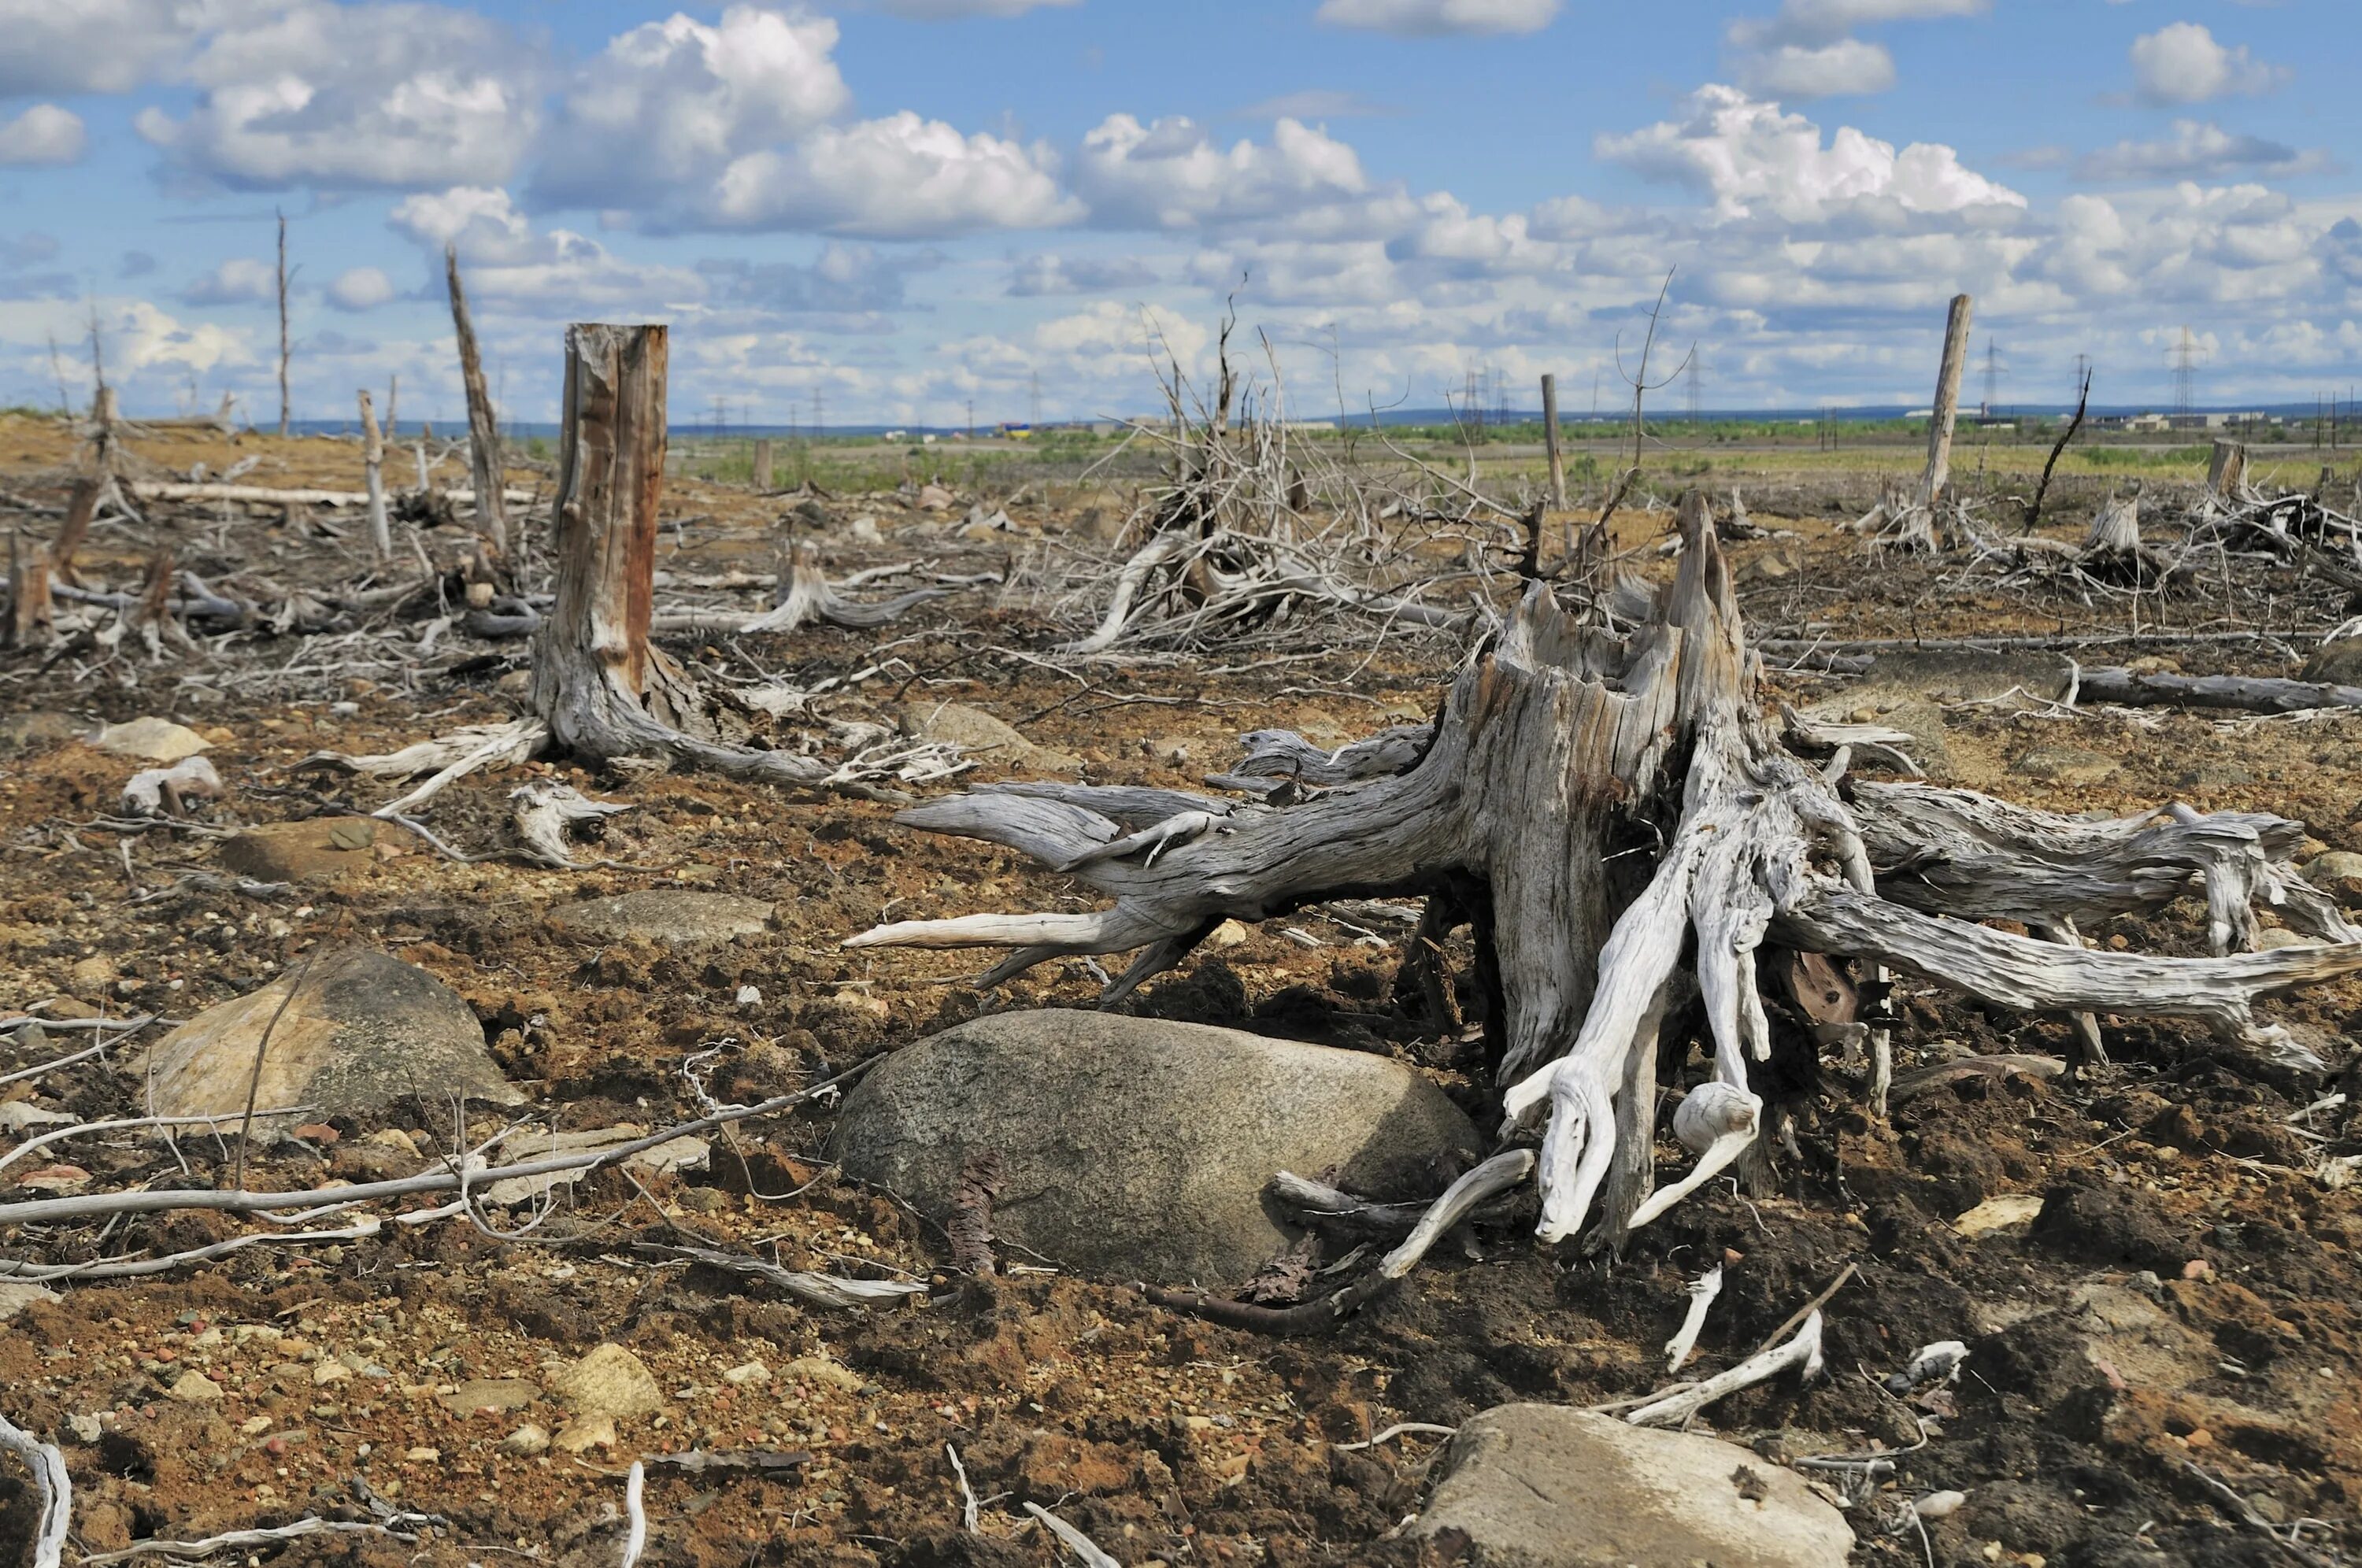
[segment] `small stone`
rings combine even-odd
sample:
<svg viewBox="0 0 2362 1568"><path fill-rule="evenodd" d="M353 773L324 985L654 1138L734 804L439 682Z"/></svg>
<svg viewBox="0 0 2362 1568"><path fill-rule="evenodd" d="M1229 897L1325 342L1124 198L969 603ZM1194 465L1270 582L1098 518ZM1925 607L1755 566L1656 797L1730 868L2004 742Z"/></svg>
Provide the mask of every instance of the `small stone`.
<svg viewBox="0 0 2362 1568"><path fill-rule="evenodd" d="M1955 1218L1951 1224L1962 1234L1972 1238L2032 1223L2042 1212L2044 1199L2037 1194L2004 1194L1987 1199Z"/></svg>
<svg viewBox="0 0 2362 1568"><path fill-rule="evenodd" d="M103 1432L103 1429L99 1417L94 1414L77 1414L70 1417L68 1424L70 1430L76 1440L85 1444L93 1444L98 1441Z"/></svg>
<svg viewBox="0 0 2362 1568"><path fill-rule="evenodd" d="M552 1441L549 1432L538 1425L528 1423L518 1428L504 1438L500 1446L502 1452L521 1457L535 1457L546 1452L550 1448Z"/></svg>
<svg viewBox="0 0 2362 1568"><path fill-rule="evenodd" d="M2331 851L2314 857L2302 867L2301 874L2308 882L2348 905L2362 902L2362 855L2345 851Z"/></svg>
<svg viewBox="0 0 2362 1568"><path fill-rule="evenodd" d="M846 1392L855 1392L863 1386L860 1377L826 1354L821 1353L796 1358L782 1368L781 1376L785 1382L830 1386Z"/></svg>
<svg viewBox="0 0 2362 1568"><path fill-rule="evenodd" d="M624 1347L611 1342L599 1345L578 1361L547 1377L548 1386L574 1409L576 1424L603 1417L617 1419L658 1413L664 1407L664 1397L652 1374L637 1356Z"/></svg>
<svg viewBox="0 0 2362 1568"><path fill-rule="evenodd" d="M218 852L222 865L234 873L262 882L336 882L380 864L370 852L378 841L379 823L370 818L336 817L268 823L247 829L224 841Z"/></svg>
<svg viewBox="0 0 2362 1568"><path fill-rule="evenodd" d="M585 900L556 906L547 916L549 924L564 934L602 942L643 941L660 947L704 945L762 933L767 929L775 908L769 901L732 894L670 889L644 890L608 898Z"/></svg>
<svg viewBox="0 0 2362 1568"><path fill-rule="evenodd" d="M1225 919L1207 937L1207 944L1217 948L1228 948L1236 946L1245 942L1249 934L1247 927L1235 919Z"/></svg>
<svg viewBox="0 0 2362 1568"><path fill-rule="evenodd" d="M209 743L190 728L158 717L143 716L121 724L105 726L91 743L99 749L114 755L160 764L175 763L209 749Z"/></svg>
<svg viewBox="0 0 2362 1568"><path fill-rule="evenodd" d="M69 970L71 983L76 991L97 995L116 979L117 972L113 960L100 954L79 960Z"/></svg>
<svg viewBox="0 0 2362 1568"><path fill-rule="evenodd" d="M2212 1272L2212 1264L2205 1259L2192 1259L2184 1264L2181 1271L2181 1277L2186 1280L2197 1280L2208 1276Z"/></svg>
<svg viewBox="0 0 2362 1568"><path fill-rule="evenodd" d="M2213 1446L2213 1439L2210 1430L2202 1427L2191 1431L2184 1441L2187 1446L2192 1449L2204 1449Z"/></svg>
<svg viewBox="0 0 2362 1568"><path fill-rule="evenodd" d="M523 1408L536 1401L540 1391L535 1384L525 1379L477 1379L467 1382L449 1394L439 1397L440 1402L456 1415L465 1418L484 1412L506 1412Z"/></svg>
<svg viewBox="0 0 2362 1568"><path fill-rule="evenodd" d="M743 1008L757 1006L761 1003L763 995L759 988L751 984L739 987L735 995L735 1004Z"/></svg>
<svg viewBox="0 0 2362 1568"><path fill-rule="evenodd" d="M745 1386L767 1384L771 1381L772 1375L767 1365L758 1361L751 1361L726 1370L723 1375L725 1382L736 1386Z"/></svg>
<svg viewBox="0 0 2362 1568"><path fill-rule="evenodd" d="M406 1463L439 1463L441 1456L439 1450L434 1447L419 1446L407 1450L403 1456Z"/></svg>
<svg viewBox="0 0 2362 1568"><path fill-rule="evenodd" d="M0 1281L0 1322L6 1322L33 1303L61 1300L60 1294L44 1286L26 1282Z"/></svg>
<svg viewBox="0 0 2362 1568"><path fill-rule="evenodd" d="M269 1430L271 1425L271 1419L269 1416L257 1415L241 1423L239 1430L243 1436L256 1436Z"/></svg>
<svg viewBox="0 0 2362 1568"><path fill-rule="evenodd" d="M322 1359L315 1367L311 1378L315 1386L323 1386L348 1380L353 1373L340 1362L330 1359Z"/></svg>
<svg viewBox="0 0 2362 1568"><path fill-rule="evenodd" d="M187 1370L167 1391L166 1398L183 1403L204 1403L219 1401L224 1396L223 1388L201 1373Z"/></svg>
<svg viewBox="0 0 2362 1568"><path fill-rule="evenodd" d="M1072 775L1079 771L1082 762L1072 755L1036 745L1010 724L987 712L962 704L944 702L920 702L905 705L900 713L902 727L912 738L955 745L989 767L1025 772Z"/></svg>
<svg viewBox="0 0 2362 1568"><path fill-rule="evenodd" d="M551 1441L551 1445L565 1453L580 1453L593 1447L612 1447L617 1441L615 1422L612 1418L602 1416L596 1418L579 1419L565 1423Z"/></svg>
<svg viewBox="0 0 2362 1568"><path fill-rule="evenodd" d="M2116 759L2097 752L2076 747L2039 747L2023 756L2014 766L2014 772L2044 781L2070 784L2095 784L2117 773L2120 765Z"/></svg>

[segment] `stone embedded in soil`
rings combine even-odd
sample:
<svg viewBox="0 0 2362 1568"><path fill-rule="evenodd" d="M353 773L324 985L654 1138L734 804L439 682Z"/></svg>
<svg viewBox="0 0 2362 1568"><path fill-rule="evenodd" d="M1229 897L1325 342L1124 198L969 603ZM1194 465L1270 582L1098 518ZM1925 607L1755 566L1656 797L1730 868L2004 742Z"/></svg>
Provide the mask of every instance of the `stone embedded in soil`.
<svg viewBox="0 0 2362 1568"><path fill-rule="evenodd" d="M441 1402L456 1415L465 1418L487 1411L504 1412L524 1408L540 1397L540 1389L527 1379L475 1379L459 1386L454 1392L440 1397Z"/></svg>
<svg viewBox="0 0 2362 1568"><path fill-rule="evenodd" d="M558 905L547 916L550 924L565 934L603 942L638 941L667 947L713 944L767 931L776 908L770 901L738 895L673 889L645 890Z"/></svg>
<svg viewBox="0 0 2362 1568"><path fill-rule="evenodd" d="M547 1452L552 1441L549 1432L538 1425L528 1423L514 1430L502 1440L500 1447L503 1452L521 1457L536 1457Z"/></svg>
<svg viewBox="0 0 2362 1568"><path fill-rule="evenodd" d="M1835 1568L1847 1561L1854 1538L1841 1513L1817 1496L1799 1475L1742 1447L1701 1435L1641 1428L1568 1407L1527 1404L1497 1407L1465 1422L1447 1451L1445 1472L1413 1529L1422 1537L1457 1530L1473 1546L1468 1561L1490 1568L1617 1568L1628 1563L1684 1565L1701 1562L1750 1568Z"/></svg>
<svg viewBox="0 0 2362 1568"><path fill-rule="evenodd" d="M13 753L45 745L88 737L92 726L70 715L56 712L36 711L0 715L0 753Z"/></svg>
<svg viewBox="0 0 2362 1568"><path fill-rule="evenodd" d="M369 817L333 817L263 824L242 832L224 841L217 851L222 867L235 874L266 882L312 882L333 881L377 864L373 852L381 824Z"/></svg>
<svg viewBox="0 0 2362 1568"><path fill-rule="evenodd" d="M2075 680L2075 664L2064 656L2039 650L1882 651L1853 689L1856 701L1884 691L1918 696L1941 703L1969 701L1990 701L2015 694L2027 701L2063 701Z"/></svg>
<svg viewBox="0 0 2362 1568"><path fill-rule="evenodd" d="M831 1147L847 1175L901 1195L939 1222L952 1219L964 1165L988 1152L1002 1167L990 1227L1012 1250L1100 1278L1216 1284L1242 1282L1296 1239L1263 1196L1271 1176L1284 1168L1389 1200L1431 1197L1446 1184L1449 1160L1473 1156L1484 1145L1471 1123L1439 1090L1402 1065L1374 1055L1196 1025L1072 1010L997 1014L923 1040L891 1055L849 1095Z"/></svg>
<svg viewBox="0 0 2362 1568"><path fill-rule="evenodd" d="M2345 904L2362 903L2362 855L2345 851L2332 851L2314 857L2302 867L2301 874L2307 881Z"/></svg>
<svg viewBox="0 0 2362 1568"><path fill-rule="evenodd" d="M502 1077L486 1048L481 1026L469 1005L435 977L374 949L353 947L323 954L307 967L302 959L271 985L205 1010L159 1042L145 1062L149 1114L160 1116L239 1115L246 1107L259 1045L270 1032L252 1102L260 1111L306 1106L309 1119L377 1110L422 1096L440 1104L455 1093L507 1106L523 1099Z"/></svg>
<svg viewBox="0 0 2362 1568"><path fill-rule="evenodd" d="M208 1403L220 1401L225 1395L222 1386L199 1372L190 1371L182 1374L167 1391L165 1397L173 1401L184 1403Z"/></svg>
<svg viewBox="0 0 2362 1568"><path fill-rule="evenodd" d="M664 1397L651 1372L634 1353L619 1344L602 1343L576 1362L547 1375L549 1390L566 1401L575 1415L570 1426L582 1426L603 1419L611 1421L657 1413L664 1408Z"/></svg>
<svg viewBox="0 0 2362 1568"><path fill-rule="evenodd" d="M1036 773L1076 774L1082 767L1080 760L1069 754L1036 745L1007 723L981 710L956 703L918 702L905 705L900 715L903 730L913 738L955 745L989 767Z"/></svg>
<svg viewBox="0 0 2362 1568"><path fill-rule="evenodd" d="M2323 643L2310 655L2301 670L2301 679L2305 681L2362 687L2362 637L2348 636Z"/></svg>
<svg viewBox="0 0 2362 1568"><path fill-rule="evenodd" d="M208 749L210 743L185 726L154 716L142 716L121 724L107 724L91 742L95 747L111 754L160 764L172 764Z"/></svg>
<svg viewBox="0 0 2362 1568"><path fill-rule="evenodd" d="M2120 767L2118 760L2095 751L2071 747L2040 747L2025 754L2014 766L2014 770L2024 776L2045 781L2073 784L2090 784L2103 781L2114 774Z"/></svg>
<svg viewBox="0 0 2362 1568"><path fill-rule="evenodd" d="M59 1294L41 1286L24 1282L0 1281L0 1323L7 1322L35 1302L53 1302L62 1299Z"/></svg>
<svg viewBox="0 0 2362 1568"><path fill-rule="evenodd" d="M2005 1194L1985 1199L1955 1218L1951 1224L1963 1235L1973 1238L2031 1223L2040 1215L2044 1200L2036 1194Z"/></svg>
<svg viewBox="0 0 2362 1568"><path fill-rule="evenodd" d="M551 1445L564 1452L579 1454L593 1447L613 1447L619 1439L613 1418L601 1416L577 1419L563 1425L551 1441Z"/></svg>

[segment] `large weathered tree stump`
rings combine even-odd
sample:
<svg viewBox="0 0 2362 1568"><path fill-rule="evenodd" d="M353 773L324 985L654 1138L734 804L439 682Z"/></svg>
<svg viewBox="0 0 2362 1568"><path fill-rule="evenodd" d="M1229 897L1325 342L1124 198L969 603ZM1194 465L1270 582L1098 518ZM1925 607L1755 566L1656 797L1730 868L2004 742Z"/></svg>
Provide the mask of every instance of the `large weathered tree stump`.
<svg viewBox="0 0 2362 1568"><path fill-rule="evenodd" d="M989 788L904 812L905 823L1015 846L1113 900L1096 912L972 916L882 925L847 944L1015 948L983 978L993 984L1058 955L1139 951L1113 995L1175 964L1226 917L1257 921L1340 896L1423 894L1448 899L1473 920L1500 998L1496 1082L1510 1130L1548 1110L1539 1170L1545 1238L1571 1236L1596 1212L1611 1242L1745 1152L1762 1131L1764 1107L1749 1074L1771 1057L1772 1035L1756 955L1766 945L1881 964L2023 1011L2193 1017L2235 1049L2296 1071L2319 1063L2252 1010L2257 997L2362 969L2362 934L2288 869L2301 827L2270 817L2175 811L2093 825L1921 784L1840 786L1843 762L1820 770L1791 755L1764 718L1727 572L1705 508L1683 509L1683 562L1650 621L1626 641L1576 624L1538 584L1494 645L1455 680L1423 748L1368 747L1385 772L1282 807L1157 790L1032 783ZM2215 958L2182 959L2095 951L1980 924L2004 920L2056 933L2202 889ZM1702 1007L1714 1066L1675 1112L1673 1132L1700 1159L1684 1179L1652 1198L1659 1031L1694 995ZM2258 900L2328 944L2252 953Z"/></svg>

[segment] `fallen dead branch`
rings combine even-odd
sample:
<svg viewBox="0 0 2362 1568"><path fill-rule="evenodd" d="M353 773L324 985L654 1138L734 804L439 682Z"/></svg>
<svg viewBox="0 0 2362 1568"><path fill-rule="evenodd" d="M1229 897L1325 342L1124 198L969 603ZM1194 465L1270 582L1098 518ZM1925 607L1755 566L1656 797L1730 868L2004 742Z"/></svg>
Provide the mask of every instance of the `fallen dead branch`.
<svg viewBox="0 0 2362 1568"><path fill-rule="evenodd" d="M61 1568L63 1547L71 1523L72 1485L62 1452L56 1445L40 1442L0 1415L0 1447L17 1455L29 1472L40 1505L31 1545L31 1568Z"/></svg>

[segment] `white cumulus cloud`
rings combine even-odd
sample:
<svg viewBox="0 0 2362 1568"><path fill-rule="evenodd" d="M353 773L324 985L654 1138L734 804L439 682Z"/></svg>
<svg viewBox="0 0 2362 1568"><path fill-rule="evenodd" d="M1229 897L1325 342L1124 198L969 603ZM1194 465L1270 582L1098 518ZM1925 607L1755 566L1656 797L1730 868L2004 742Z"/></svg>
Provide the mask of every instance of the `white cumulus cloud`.
<svg viewBox="0 0 2362 1568"><path fill-rule="evenodd" d="M1081 206L1060 190L1050 151L984 133L965 135L950 125L907 111L883 118L821 127L792 144L746 154L726 167L707 196L701 218L716 227L824 232L876 238L938 237L987 229L1043 227L1065 224L1081 215Z"/></svg>
<svg viewBox="0 0 2362 1568"><path fill-rule="evenodd" d="M1076 192L1090 206L1094 222L1105 226L1182 229L1203 225L1234 224L1300 215L1305 207L1359 198L1371 188L1358 156L1350 146L1290 117L1277 119L1268 144L1242 138L1227 149L1218 146L1201 125L1185 116L1164 117L1145 126L1127 113L1112 115L1086 135L1072 178Z"/></svg>
<svg viewBox="0 0 2362 1568"><path fill-rule="evenodd" d="M51 104L37 104L0 126L0 166L62 165L78 161L87 149L87 135L83 120L74 113Z"/></svg>
<svg viewBox="0 0 2362 1568"><path fill-rule="evenodd" d="M331 282L326 292L326 298L331 304L343 311L358 312L370 310L393 300L396 291L389 276L381 269L370 265L345 270Z"/></svg>
<svg viewBox="0 0 2362 1568"><path fill-rule="evenodd" d="M1742 83L1752 93L1791 101L1885 92L1894 84L1895 70L1892 55L1883 46L1846 37L1827 44L1783 43L1755 52L1742 61Z"/></svg>
<svg viewBox="0 0 2362 1568"><path fill-rule="evenodd" d="M734 5L712 25L679 14L623 32L584 67L562 95L561 109L546 138L533 194L548 204L626 208L712 180L733 160L807 132L842 111L851 97L832 54L840 33L830 18Z"/></svg>
<svg viewBox="0 0 2362 1568"><path fill-rule="evenodd" d="M2169 136L2150 140L2125 140L2078 160L2075 171L2085 180L2112 182L2203 180L2313 172L2334 166L2327 153L2317 149L2303 149L2250 135L2227 132L2217 123L2177 118Z"/></svg>
<svg viewBox="0 0 2362 1568"><path fill-rule="evenodd" d="M203 28L215 21L229 8L229 0L0 0L0 96L127 92L167 68L188 50Z"/></svg>
<svg viewBox="0 0 2362 1568"><path fill-rule="evenodd" d="M1330 25L1379 31L1403 36L1435 36L1462 34L1527 34L1547 28L1560 9L1560 0L1322 0L1316 19Z"/></svg>
<svg viewBox="0 0 2362 1568"><path fill-rule="evenodd" d="M463 187L406 197L390 213L390 226L425 248L430 271L439 293L445 246L457 246L469 298L540 319L562 318L582 310L615 308L657 316L705 295L706 284L692 269L625 261L590 237L564 228L536 229L503 188Z"/></svg>
<svg viewBox="0 0 2362 1568"><path fill-rule="evenodd" d="M1603 135L1595 140L1595 154L1653 178L1685 183L1711 193L1719 216L1741 219L1760 209L1789 222L1811 221L1849 204L1881 201L1909 214L1951 213L1987 205L2026 206L2025 197L1962 166L1954 149L1940 144L1915 143L1901 149L1852 127L1839 127L1825 146L1820 127L1811 120L1726 85L1707 83L1680 105L1681 116L1622 135Z"/></svg>
<svg viewBox="0 0 2362 1568"><path fill-rule="evenodd" d="M275 302L277 295L277 272L273 264L251 258L237 258L226 260L191 284L182 295L189 303L200 304L223 304Z"/></svg>
<svg viewBox="0 0 2362 1568"><path fill-rule="evenodd" d="M2246 46L2228 47L2218 42L2204 25L2180 21L2136 39L2129 51L2137 94L2145 103L2170 105L2195 104L2227 95L2257 94L2268 91L2285 76L2285 71L2255 60Z"/></svg>
<svg viewBox="0 0 2362 1568"><path fill-rule="evenodd" d="M494 23L471 13L425 4L336 5L325 0L285 0L209 34L185 71L200 93L192 112L179 121L151 105L135 121L141 135L163 150L169 162L197 182L260 190L292 185L413 187L504 181L518 160L539 117L536 61Z"/></svg>

